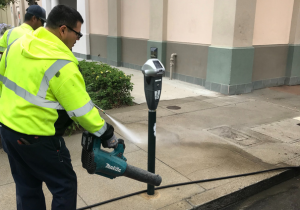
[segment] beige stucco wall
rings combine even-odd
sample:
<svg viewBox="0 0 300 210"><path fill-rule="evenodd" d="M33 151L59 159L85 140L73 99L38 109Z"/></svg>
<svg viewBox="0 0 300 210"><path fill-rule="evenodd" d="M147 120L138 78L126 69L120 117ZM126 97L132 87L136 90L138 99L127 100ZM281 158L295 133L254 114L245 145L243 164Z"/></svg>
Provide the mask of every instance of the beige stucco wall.
<svg viewBox="0 0 300 210"><path fill-rule="evenodd" d="M90 23L90 32L91 34L95 34L108 35L108 8L107 1L109 0L90 0L90 7L89 11Z"/></svg>
<svg viewBox="0 0 300 210"><path fill-rule="evenodd" d="M25 0L23 0L24 8L25 8L25 12L26 14L26 10L29 6L27 1Z"/></svg>
<svg viewBox="0 0 300 210"><path fill-rule="evenodd" d="M236 0L215 0L215 2L213 14L213 29L212 40L211 44L217 46L227 47L231 47L233 46L234 36L235 18L236 12Z"/></svg>
<svg viewBox="0 0 300 210"><path fill-rule="evenodd" d="M214 0L169 0L168 5L167 40L170 41L192 43L211 44L212 31L213 17L214 4Z"/></svg>
<svg viewBox="0 0 300 210"><path fill-rule="evenodd" d="M253 45L261 45L282 44L286 44L289 42L289 38L294 0L258 0L256 4L256 11L254 28Z"/></svg>
<svg viewBox="0 0 300 210"><path fill-rule="evenodd" d="M149 39L149 27L150 5L149 0L123 0L125 1L121 1L121 32L122 36L126 37L135 38L145 39Z"/></svg>
<svg viewBox="0 0 300 210"><path fill-rule="evenodd" d="M5 23L9 25L13 26L12 18L11 14L11 10L10 6L6 6L8 7L4 10L0 10L0 23Z"/></svg>
<svg viewBox="0 0 300 210"><path fill-rule="evenodd" d="M256 4L257 0L237 0L236 5L235 25L234 30L233 47L245 47L252 46L253 38L254 22L256 10Z"/></svg>
<svg viewBox="0 0 300 210"><path fill-rule="evenodd" d="M0 21L1 23L5 23L8 24L7 19L6 11L4 10L0 10L0 16L1 14L0 19L1 17Z"/></svg>
<svg viewBox="0 0 300 210"><path fill-rule="evenodd" d="M300 44L300 0L294 0L293 12L292 17L291 27L289 40L289 44Z"/></svg>

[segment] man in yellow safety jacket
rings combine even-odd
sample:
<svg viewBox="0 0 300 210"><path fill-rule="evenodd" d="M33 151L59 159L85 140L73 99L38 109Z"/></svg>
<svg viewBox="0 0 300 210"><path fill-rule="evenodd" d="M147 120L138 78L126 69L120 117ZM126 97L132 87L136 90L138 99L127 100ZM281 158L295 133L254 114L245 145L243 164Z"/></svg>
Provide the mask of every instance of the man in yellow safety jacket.
<svg viewBox="0 0 300 210"><path fill-rule="evenodd" d="M32 5L27 8L26 13L24 18L24 22L23 24L19 26L6 31L0 40L0 55L1 53L2 55L5 50L11 43L25 34L33 31L42 26L43 26L46 21L46 13L44 9L38 5Z"/></svg>
<svg viewBox="0 0 300 210"><path fill-rule="evenodd" d="M118 144L114 134L114 128L102 119L86 91L84 80L78 68L78 62L71 51L72 47L82 35L80 31L83 20L81 16L75 9L62 5L58 5L52 9L47 19L46 28L41 27L34 32L26 34L13 43L4 53L5 58L0 61L0 120L2 124L1 133L3 148L8 155L13 177L16 184L17 210L45 210L45 200L42 188L42 182L45 182L48 188L53 195L52 210L76 210L77 178L72 166L69 152L62 137L65 130L73 120L77 122L91 133L101 138L104 147L113 148Z"/></svg>

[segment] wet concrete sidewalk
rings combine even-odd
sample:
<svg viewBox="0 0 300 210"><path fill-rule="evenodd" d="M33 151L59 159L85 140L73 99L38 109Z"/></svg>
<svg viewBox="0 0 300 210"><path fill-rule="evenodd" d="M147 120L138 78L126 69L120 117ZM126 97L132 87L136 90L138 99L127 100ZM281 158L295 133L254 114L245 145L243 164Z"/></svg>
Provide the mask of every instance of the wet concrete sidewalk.
<svg viewBox="0 0 300 210"><path fill-rule="evenodd" d="M257 171L286 166L300 166L300 126L297 125L300 121L293 118L300 117L300 95L272 88L259 90L249 94L233 96L227 96L208 91L199 86L195 86L163 78L163 86L162 99L157 110L156 137L156 173L162 176L163 180L161 186L197 180L207 179ZM287 171L278 171L263 174L212 182L202 183L157 190L155 196L148 196L144 194L134 196L93 208L106 210L115 209L127 210L154 209L166 210L193 209L220 209L241 198L242 194L250 193L246 189L253 190L252 185L257 189L271 185L284 178L292 177L291 173ZM78 208L146 189L146 184L122 177L112 180L96 175L90 175L81 167L81 134L64 138L71 153L73 166L78 176ZM136 100L140 100L140 105L117 109L107 110L108 114L131 130L136 136L128 136L115 127L117 135L125 140L126 146L125 155L130 164L147 170L147 152L148 112L147 105L142 100L143 83L138 83L141 72L124 69L126 75L132 71L136 74L137 81L134 88ZM15 188L6 155L1 149L0 152L0 209L16 209L15 198ZM44 186L48 209L50 209L52 196ZM180 109L170 109L170 106L176 106ZM176 91L181 96L176 96ZM177 85L177 91L173 85ZM174 96L164 99L173 94ZM104 116L107 121L112 122Z"/></svg>

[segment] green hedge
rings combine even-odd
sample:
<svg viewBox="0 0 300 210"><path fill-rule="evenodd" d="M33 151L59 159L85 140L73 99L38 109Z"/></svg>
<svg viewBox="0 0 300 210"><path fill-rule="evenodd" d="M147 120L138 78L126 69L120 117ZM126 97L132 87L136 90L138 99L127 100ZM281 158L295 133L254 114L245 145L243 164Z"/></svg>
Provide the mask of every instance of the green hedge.
<svg viewBox="0 0 300 210"><path fill-rule="evenodd" d="M97 105L103 109L109 109L119 107L123 105L133 105L133 98L130 93L133 88L133 83L131 83L131 75L125 75L122 71L107 64L94 62L88 62L84 60L79 62L79 66L82 74L84 78L86 84L86 88L93 102Z"/></svg>
<svg viewBox="0 0 300 210"><path fill-rule="evenodd" d="M132 75L125 75L123 72L116 68L114 68L107 64L94 62L88 62L84 60L79 62L79 67L84 79L86 84L86 88L92 100L95 104L103 109L109 109L119 107L125 105L133 105L133 98L130 93L133 88L133 83L130 82ZM65 135L70 135L82 131L83 129L78 123L75 122L66 130Z"/></svg>

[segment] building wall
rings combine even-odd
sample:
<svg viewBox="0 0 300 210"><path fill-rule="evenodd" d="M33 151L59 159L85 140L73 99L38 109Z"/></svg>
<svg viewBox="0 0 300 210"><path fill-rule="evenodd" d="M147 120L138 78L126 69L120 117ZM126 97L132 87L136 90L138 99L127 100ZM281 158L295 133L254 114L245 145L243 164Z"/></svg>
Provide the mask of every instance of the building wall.
<svg viewBox="0 0 300 210"><path fill-rule="evenodd" d="M259 0L257 2L255 20L254 30L253 43L255 49L254 60L253 72L252 77L252 81L262 81L285 77L286 71L288 52L289 45L288 47L291 25L293 8L294 4L294 0Z"/></svg>
<svg viewBox="0 0 300 210"><path fill-rule="evenodd" d="M293 80L293 84L300 84L300 62L298 62L300 55L300 0L172 0L163 0L159 1L149 0L85 0L88 10L85 14L85 18L89 18L89 28L85 33L89 38L85 39L89 50L85 51L91 55L80 56L116 65L139 69L150 56L150 47L157 46L159 50L159 56L166 66L166 77L170 74L169 55L176 53L175 65L173 78L211 88L215 86L214 90L219 91L223 88L230 94L239 93L231 90L245 88L249 90L271 86L282 85L286 78L290 77L289 81ZM78 4L79 0L59 0L64 4ZM0 20L8 22L7 15L0 10ZM79 55L81 51L77 50L75 55Z"/></svg>
<svg viewBox="0 0 300 210"><path fill-rule="evenodd" d="M256 6L256 11L255 20L253 41L253 45L265 45L284 44L288 44L290 31L292 14L294 2L294 0L258 0Z"/></svg>
<svg viewBox="0 0 300 210"><path fill-rule="evenodd" d="M188 82L202 85L206 77L207 60L208 52L208 47L211 43L212 39L212 35L214 0L188 0L184 1L178 0L173 0L168 2L167 21L167 36L166 59L165 65L166 69L166 75L169 76L170 66L170 58L171 54L176 53L175 67L173 70L173 78Z"/></svg>
<svg viewBox="0 0 300 210"><path fill-rule="evenodd" d="M105 62L107 57L107 46L108 24L108 4L107 0L90 0L90 9L89 7L90 16L89 14L90 20L90 45L91 55L92 59L96 60L100 60L101 58L101 61Z"/></svg>
<svg viewBox="0 0 300 210"><path fill-rule="evenodd" d="M187 43L206 44L211 44L212 34L213 11L214 7L214 0L184 0L186 1L178 0L171 0L168 5L167 26L167 40L172 42Z"/></svg>
<svg viewBox="0 0 300 210"><path fill-rule="evenodd" d="M95 34L108 35L108 7L107 0L90 0L90 32L91 34Z"/></svg>
<svg viewBox="0 0 300 210"><path fill-rule="evenodd" d="M0 23L5 23L9 25L14 26L14 23L12 17L13 19L12 13L13 15L13 10L12 6L6 6L8 7L4 10L0 10Z"/></svg>
<svg viewBox="0 0 300 210"><path fill-rule="evenodd" d="M149 39L149 0L123 0L125 1L121 1L121 36L131 38L145 39Z"/></svg>

